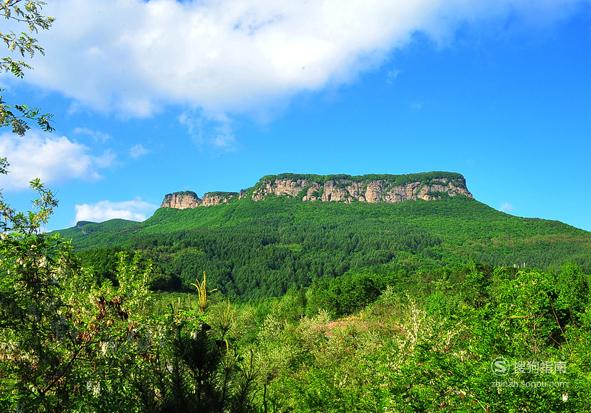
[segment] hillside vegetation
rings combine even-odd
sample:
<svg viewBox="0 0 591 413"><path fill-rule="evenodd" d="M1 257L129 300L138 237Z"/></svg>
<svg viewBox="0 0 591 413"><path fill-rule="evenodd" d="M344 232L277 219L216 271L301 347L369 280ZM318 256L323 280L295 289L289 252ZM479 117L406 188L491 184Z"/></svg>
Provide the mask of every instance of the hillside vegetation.
<svg viewBox="0 0 591 413"><path fill-rule="evenodd" d="M509 217L469 198L449 198L438 201L383 204L301 202L287 198L272 198L259 202L242 199L223 205L182 210L162 209L143 224L117 220L101 224L83 223L60 234L42 234L39 229L57 205L51 193L37 183L39 211L21 215L2 202L5 219L0 245L0 410L10 412L367 412L493 412L591 411L591 301L589 272L589 233L555 222ZM155 288L190 288L190 292L153 292ZM72 237L78 250L74 251L66 236Z"/></svg>
<svg viewBox="0 0 591 413"><path fill-rule="evenodd" d="M141 223L119 220L108 221L100 224L84 223L60 232L64 237L71 239L87 265L91 265L103 277L112 277L115 268L114 251L139 250L154 263L159 277L156 287L167 289L180 289L194 282L195 274L208 271L210 285L231 297L250 298L281 295L291 287L309 286L319 278L332 278L360 271L368 271L379 274L422 274L474 262L488 266L525 267L554 270L567 262L576 263L586 270L591 268L591 237L589 233L558 222L514 217L495 210L477 201L463 197L446 198L438 201L411 201L394 204L303 202L285 197L273 197L259 202L244 199L221 205L183 210L159 209L151 218Z"/></svg>

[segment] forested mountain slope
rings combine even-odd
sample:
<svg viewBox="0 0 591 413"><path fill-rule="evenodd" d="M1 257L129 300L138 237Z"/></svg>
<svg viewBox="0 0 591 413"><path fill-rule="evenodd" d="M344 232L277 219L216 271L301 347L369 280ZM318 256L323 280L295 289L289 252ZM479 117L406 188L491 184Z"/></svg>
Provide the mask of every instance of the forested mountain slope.
<svg viewBox="0 0 591 413"><path fill-rule="evenodd" d="M400 272L414 274L473 261L479 264L497 266L557 267L566 262L574 262L588 270L591 266L591 234L556 221L519 218L500 212L466 196L444 197L438 200L391 203L337 202L304 202L292 197L271 196L257 202L247 197L218 205L180 210L162 207L149 219L141 223L119 220L96 223L80 223L75 227L61 231L62 235L71 239L85 261L92 264L98 272L108 277L115 268L113 250L139 250L155 263L159 279L156 287L176 289L193 282L196 275L206 270L211 286L231 296L253 297L283 294L290 286L306 286L321 277L333 277L361 271L389 274Z"/></svg>

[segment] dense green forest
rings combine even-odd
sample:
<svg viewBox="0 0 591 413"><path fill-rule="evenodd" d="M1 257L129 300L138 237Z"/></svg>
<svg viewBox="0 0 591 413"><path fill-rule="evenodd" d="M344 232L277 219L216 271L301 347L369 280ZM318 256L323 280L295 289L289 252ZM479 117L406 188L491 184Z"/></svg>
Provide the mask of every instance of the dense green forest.
<svg viewBox="0 0 591 413"><path fill-rule="evenodd" d="M151 260L158 276L154 286L159 289L177 290L189 288L198 273L208 271L210 285L231 298L257 298L282 295L289 289L309 286L317 279L332 278L365 270L386 276L423 277L423 273L435 273L444 268L452 269L473 261L486 266L524 267L543 269L556 269L566 262L576 263L588 272L591 267L591 234L558 222L514 217L495 210L477 201L463 197L446 198L438 201L412 201L395 204L337 203L303 202L285 197L273 197L257 203L245 198L221 205L183 210L161 209L143 223L115 220L99 224L83 222L60 233L66 238L72 239L84 263L91 268L102 278L113 278L116 265L115 252L141 250L144 258Z"/></svg>
<svg viewBox="0 0 591 413"><path fill-rule="evenodd" d="M83 259L97 259L97 250L87 248L78 254L61 234L42 234L38 230L56 204L51 194L38 184L40 211L21 215L2 202L4 220L1 245L0 312L0 410L11 412L312 412L519 411L591 411L591 301L588 272L571 261L588 256L589 234L558 223L513 218L466 199L370 206L334 204L308 206L281 199L255 204L250 202L184 211L160 211L143 225L114 221L101 225L86 223L77 228L77 243L89 242L88 234L106 248L117 240L123 249L144 248L134 254L101 248L104 260L87 267ZM144 254L155 254L159 235L168 243L161 251L172 252L176 241L180 251L247 262L271 245L273 254L259 262L260 278L274 286L265 266L272 265L271 257L305 257L312 262L314 255L305 255L306 248L318 247L317 263L339 251L347 266L337 271L338 260L330 260L334 272L310 278L308 288L292 283L281 297L228 297L227 293L209 284L211 277L194 272L192 292L155 292L150 289L161 274ZM533 260L547 252L538 269L461 263L470 248L490 260L514 258L497 238L528 246L519 258ZM264 238L264 227L254 228L243 238L229 241L252 222L267 222L272 237ZM179 230L179 216L185 223L207 221L184 238ZM315 228L326 228L320 238L299 229L308 221ZM272 274L284 281L291 275L281 263ZM359 220L363 215L379 237L373 237ZM100 264L110 266L115 261L113 272L101 277ZM276 292L259 284L259 294ZM251 248L249 241L266 239ZM216 267L204 261L200 269ZM372 249L380 252L370 261Z"/></svg>
<svg viewBox="0 0 591 413"><path fill-rule="evenodd" d="M398 204L306 203L287 198L271 198L261 202L242 200L219 206L186 210L161 209L143 224L117 220L100 224L82 223L61 233L74 241L78 265L91 269L94 285L115 289L142 266L154 264L141 285L143 307L136 310L146 324L146 334L162 334L159 351L149 338L141 356L152 361L141 365L151 376L125 395L97 392L86 396L96 404L115 397L113 406L144 411L379 412L450 411L591 411L591 358L590 234L558 222L514 217L467 198L459 197L433 201L411 201ZM208 304L201 304L194 283L201 271L207 271ZM152 292L148 289L178 289L192 292ZM130 251L142 251L130 264ZM173 370L163 368L162 363L173 363Z"/></svg>

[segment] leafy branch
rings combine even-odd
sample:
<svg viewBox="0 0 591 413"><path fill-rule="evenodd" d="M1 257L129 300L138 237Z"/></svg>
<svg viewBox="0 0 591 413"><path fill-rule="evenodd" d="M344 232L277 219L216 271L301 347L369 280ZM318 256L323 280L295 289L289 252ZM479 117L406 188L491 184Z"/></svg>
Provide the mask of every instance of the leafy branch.
<svg viewBox="0 0 591 413"><path fill-rule="evenodd" d="M35 54L44 55L44 49L38 44L38 40L25 31L18 34L11 31L9 32L0 32L0 41L4 43L11 56L0 57L0 72L10 73L18 78L23 78L26 70L33 69L22 59L33 58ZM42 15L42 9L46 3L42 1L32 0L4 0L0 5L0 15L6 19L25 24L29 32L33 34L49 29L54 22L54 18ZM53 131L51 124L51 115L41 113L38 109L30 108L26 105L20 104L7 104L0 94L0 127L10 127L14 133L23 136L30 127L30 121L35 121L42 130L49 132ZM16 55L21 57L18 59L12 58ZM0 93L4 92L1 88Z"/></svg>

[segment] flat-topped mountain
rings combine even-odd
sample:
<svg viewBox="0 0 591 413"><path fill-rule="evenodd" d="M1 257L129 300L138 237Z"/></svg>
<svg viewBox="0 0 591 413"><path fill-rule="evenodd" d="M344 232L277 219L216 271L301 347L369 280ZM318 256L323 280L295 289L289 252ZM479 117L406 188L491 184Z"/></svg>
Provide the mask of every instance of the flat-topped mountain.
<svg viewBox="0 0 591 413"><path fill-rule="evenodd" d="M252 190L252 199L258 201L271 196L287 196L299 198L303 201L340 202L360 202L375 203L379 202L394 203L410 200L433 200L448 196L456 196L461 195L473 198L467 188L464 177L460 174L445 172L430 172L417 174L401 175L364 175L360 176L338 175L309 175L287 174L275 175L263 177Z"/></svg>
<svg viewBox="0 0 591 413"><path fill-rule="evenodd" d="M446 172L429 172L415 174L401 175L377 174L357 176L343 175L327 175L295 174L289 173L265 176L252 188L239 192L207 192L202 200L192 191L177 192L166 195L161 207L166 208L185 209L206 206L216 205L247 197L255 201L260 201L273 196L285 196L299 199L303 201L340 202L395 203L410 200L423 200L428 201L440 199L444 197L464 196L473 198L466 185L465 179L461 174Z"/></svg>
<svg viewBox="0 0 591 413"><path fill-rule="evenodd" d="M189 288L196 275L206 271L210 285L227 295L251 298L282 294L291 287L308 286L315 278L340 276L353 271L368 271L387 274L399 274L402 283L407 275L418 272L432 276L438 268L453 267L470 262L491 266L557 268L566 262L575 263L587 270L591 270L591 233L554 221L522 218L503 213L479 202L472 197L462 175L442 171L409 175L307 175L285 174L262 177L253 187L240 192L209 192L200 197L190 190L167 195L160 209L144 222L113 220L100 223L81 222L74 227L59 232L70 239L85 263L100 271L101 276L111 277L117 266L114 251L139 251L154 263L158 288Z"/></svg>

